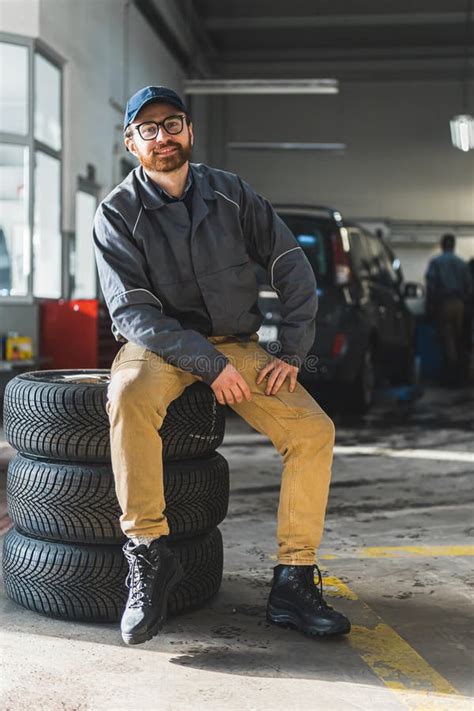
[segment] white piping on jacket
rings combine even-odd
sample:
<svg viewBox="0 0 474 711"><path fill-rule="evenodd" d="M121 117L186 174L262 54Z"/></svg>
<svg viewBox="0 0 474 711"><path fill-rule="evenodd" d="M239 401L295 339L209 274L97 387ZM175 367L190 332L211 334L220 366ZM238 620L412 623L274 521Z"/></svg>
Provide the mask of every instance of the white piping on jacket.
<svg viewBox="0 0 474 711"><path fill-rule="evenodd" d="M271 273L271 284L272 288L280 294L280 292L275 286L273 282L273 271L275 263L283 256L288 253L297 249L303 249L299 246L290 249L279 255L273 262L271 266L270 275Z"/></svg>
<svg viewBox="0 0 474 711"><path fill-rule="evenodd" d="M132 237L134 237L135 232L141 215L143 210L143 206L141 206L139 213L132 231Z"/></svg>
<svg viewBox="0 0 474 711"><path fill-rule="evenodd" d="M146 289L142 288L135 288L137 289L133 289L122 292L116 296L114 300L129 293L136 291L144 291L152 296L159 304L161 308L162 314L163 312L163 307L162 303L153 293Z"/></svg>
<svg viewBox="0 0 474 711"><path fill-rule="evenodd" d="M240 205L222 193L216 190L213 191L228 201L233 204L240 210Z"/></svg>

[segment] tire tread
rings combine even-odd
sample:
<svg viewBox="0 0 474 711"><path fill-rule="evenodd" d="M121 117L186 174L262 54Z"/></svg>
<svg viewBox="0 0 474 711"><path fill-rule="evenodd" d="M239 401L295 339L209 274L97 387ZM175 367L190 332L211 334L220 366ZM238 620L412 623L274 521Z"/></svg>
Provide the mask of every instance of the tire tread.
<svg viewBox="0 0 474 711"><path fill-rule="evenodd" d="M127 594L125 583L128 568L120 546L77 546L50 542L26 536L12 528L4 538L3 569L6 593L8 597L23 607L54 618L90 622L115 622L119 620L125 605ZM185 576L169 596L168 610L171 615L198 608L217 592L222 581L223 561L222 535L216 528L204 536L182 541L171 545L184 570Z"/></svg>

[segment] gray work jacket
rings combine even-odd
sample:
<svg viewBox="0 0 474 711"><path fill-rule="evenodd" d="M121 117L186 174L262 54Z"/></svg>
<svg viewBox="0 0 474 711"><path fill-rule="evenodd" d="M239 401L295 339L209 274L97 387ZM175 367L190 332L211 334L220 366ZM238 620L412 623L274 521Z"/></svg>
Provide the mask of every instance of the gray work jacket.
<svg viewBox="0 0 474 711"><path fill-rule="evenodd" d="M266 269L269 282L280 296L282 318L278 356L300 366L314 341L317 304L316 281L309 261L292 234L267 201L236 175L201 164L190 164L193 180L192 223L185 205L181 202L165 203L141 165L136 168L100 203L94 219L93 238L100 283L113 324L112 330L117 340L134 342L158 354L171 364L191 372L210 385L229 362L205 336L241 335L244 339L259 329L262 319L258 306L258 286L252 259Z"/></svg>

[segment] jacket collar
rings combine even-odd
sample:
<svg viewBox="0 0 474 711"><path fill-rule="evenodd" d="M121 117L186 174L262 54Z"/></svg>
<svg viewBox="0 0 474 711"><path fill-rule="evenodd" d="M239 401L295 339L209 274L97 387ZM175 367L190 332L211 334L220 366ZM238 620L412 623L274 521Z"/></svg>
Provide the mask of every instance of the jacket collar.
<svg viewBox="0 0 474 711"><path fill-rule="evenodd" d="M214 190L210 184L206 176L198 170L198 164L194 164L190 163L190 168L192 171L194 183L198 188L201 195L205 200L218 200Z"/></svg>
<svg viewBox="0 0 474 711"><path fill-rule="evenodd" d="M161 208L168 203L163 200L154 186L151 179L141 165L133 170L141 201L145 209L153 210ZM190 163L190 171L192 171L192 175L195 187L197 187L202 197L206 200L215 200L216 196L206 177L197 170L195 164Z"/></svg>

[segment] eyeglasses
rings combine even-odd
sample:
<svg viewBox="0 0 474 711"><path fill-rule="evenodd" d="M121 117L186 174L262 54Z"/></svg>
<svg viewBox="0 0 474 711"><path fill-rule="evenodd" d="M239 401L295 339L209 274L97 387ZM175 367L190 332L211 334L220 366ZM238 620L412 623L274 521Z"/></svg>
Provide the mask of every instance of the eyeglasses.
<svg viewBox="0 0 474 711"><path fill-rule="evenodd" d="M166 117L162 122L149 121L143 122L135 126L140 136L144 140L154 140L158 134L160 126L164 129L165 132L171 135L175 135L182 132L184 124L185 115L174 115Z"/></svg>

